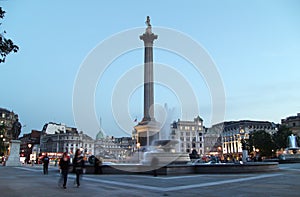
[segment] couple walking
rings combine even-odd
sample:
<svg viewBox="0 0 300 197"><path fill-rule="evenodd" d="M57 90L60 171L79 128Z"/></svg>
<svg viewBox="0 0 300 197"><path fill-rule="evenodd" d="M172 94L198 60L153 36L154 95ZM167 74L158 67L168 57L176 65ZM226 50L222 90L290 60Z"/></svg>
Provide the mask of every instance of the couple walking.
<svg viewBox="0 0 300 197"><path fill-rule="evenodd" d="M80 149L77 149L75 154L75 158L73 160L73 168L76 174L76 178L74 182L78 188L80 185L80 178L82 173L83 175L84 162L83 155L82 157ZM59 181L59 184L60 186L63 180L63 188L66 189L66 187L68 175L70 163L70 159L67 153L68 152L65 152L60 160L59 164L60 174L61 172L61 177Z"/></svg>

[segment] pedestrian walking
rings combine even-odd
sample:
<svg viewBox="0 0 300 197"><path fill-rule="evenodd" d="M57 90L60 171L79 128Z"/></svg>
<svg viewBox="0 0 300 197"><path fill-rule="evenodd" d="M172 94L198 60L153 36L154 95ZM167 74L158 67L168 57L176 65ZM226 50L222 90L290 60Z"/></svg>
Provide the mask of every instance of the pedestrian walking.
<svg viewBox="0 0 300 197"><path fill-rule="evenodd" d="M43 158L42 163L43 161L43 172L44 174L48 174L49 159L48 154L47 156L47 152Z"/></svg>
<svg viewBox="0 0 300 197"><path fill-rule="evenodd" d="M59 181L59 185L60 187L63 180L63 188L66 189L66 187L68 175L69 168L70 164L70 160L68 156L67 152L64 152L62 157L59 162L59 167L61 176L60 177Z"/></svg>
<svg viewBox="0 0 300 197"><path fill-rule="evenodd" d="M94 168L95 172L93 173L98 174L102 174L103 173L102 170L102 160L99 156L99 160L97 157L94 157Z"/></svg>
<svg viewBox="0 0 300 197"><path fill-rule="evenodd" d="M76 174L76 178L74 183L78 188L80 185L80 180L83 173L84 163L84 159L82 155L81 156L82 152L79 150L81 149L77 149L75 155L75 157L73 161L73 166Z"/></svg>

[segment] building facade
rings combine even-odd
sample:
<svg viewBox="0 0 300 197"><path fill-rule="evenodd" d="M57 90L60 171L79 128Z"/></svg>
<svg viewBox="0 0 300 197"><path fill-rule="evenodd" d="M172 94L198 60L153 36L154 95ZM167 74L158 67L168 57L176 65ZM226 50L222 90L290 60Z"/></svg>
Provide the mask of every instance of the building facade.
<svg viewBox="0 0 300 197"><path fill-rule="evenodd" d="M170 138L173 140L179 140L180 144L179 145L179 150L177 150L181 152L190 153L191 154L193 150L196 150L199 155L200 153L200 155L204 153L204 133L203 120L198 116L192 121L183 121L179 119L171 124L171 134Z"/></svg>
<svg viewBox="0 0 300 197"><path fill-rule="evenodd" d="M55 153L59 153L68 152L72 158L75 154L76 149L80 149L84 152L85 156L94 155L94 140L89 136L83 133L82 131L78 132L76 128L68 127L66 125L54 123L51 122L44 125L43 129L41 134L40 145L41 152Z"/></svg>
<svg viewBox="0 0 300 197"><path fill-rule="evenodd" d="M19 138L21 142L20 145L20 156L23 157L24 157L24 162L25 162L29 161L30 155L30 154L34 154L37 159L40 153L40 141L41 131L33 130L32 129L31 133L25 134L23 134L23 136Z"/></svg>
<svg viewBox="0 0 300 197"><path fill-rule="evenodd" d="M290 116L286 118L281 120L281 124L285 126L290 129L293 133L294 134L300 136L300 113L296 113L298 114L295 116Z"/></svg>
<svg viewBox="0 0 300 197"><path fill-rule="evenodd" d="M12 111L2 108L0 108L0 156L7 155L8 153L8 151L9 143L12 138L12 132L11 132L14 122L17 121L18 117L18 115Z"/></svg>
<svg viewBox="0 0 300 197"><path fill-rule="evenodd" d="M252 132L256 131L263 130L271 134L273 134L278 131L277 130L277 126L275 123L266 121L257 121L243 120L239 121L229 121L217 124L212 127L217 127L222 130L222 135L221 133L222 141L223 154L237 154L242 153L242 147L241 140L244 139L249 139L249 134Z"/></svg>

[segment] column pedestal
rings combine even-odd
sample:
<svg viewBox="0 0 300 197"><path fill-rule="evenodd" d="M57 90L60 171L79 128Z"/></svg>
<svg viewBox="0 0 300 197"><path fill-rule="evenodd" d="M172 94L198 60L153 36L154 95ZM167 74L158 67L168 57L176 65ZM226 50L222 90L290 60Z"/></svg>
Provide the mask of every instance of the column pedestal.
<svg viewBox="0 0 300 197"><path fill-rule="evenodd" d="M20 142L22 141L18 140L11 140L10 144L9 148L10 146L10 154L7 160L5 165L8 166L21 166L19 151L20 153Z"/></svg>
<svg viewBox="0 0 300 197"><path fill-rule="evenodd" d="M136 131L138 138L139 139L137 139L141 146L141 149L145 147L149 147L152 143L154 141L159 139L160 123L156 121L151 121L143 122L143 121L134 127L134 128Z"/></svg>

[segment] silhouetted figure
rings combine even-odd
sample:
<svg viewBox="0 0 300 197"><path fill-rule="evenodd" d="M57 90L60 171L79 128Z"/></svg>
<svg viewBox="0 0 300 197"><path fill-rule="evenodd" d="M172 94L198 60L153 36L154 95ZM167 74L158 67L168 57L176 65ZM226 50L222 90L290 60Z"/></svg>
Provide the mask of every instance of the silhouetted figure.
<svg viewBox="0 0 300 197"><path fill-rule="evenodd" d="M70 162L70 160L68 156L67 152L64 152L62 158L60 159L59 166L60 171L61 175L61 177L59 181L59 185L62 181L63 178L63 188L66 189L67 180L69 168Z"/></svg>
<svg viewBox="0 0 300 197"><path fill-rule="evenodd" d="M101 157L99 160L96 156L94 159L94 162L95 174L102 174L103 173L102 170L102 162Z"/></svg>
<svg viewBox="0 0 300 197"><path fill-rule="evenodd" d="M75 155L75 157L73 161L73 165L76 175L76 181L75 179L77 187L81 186L80 185L80 179L83 173L84 164L84 160L82 155L81 157L81 153L80 149L77 149Z"/></svg>
<svg viewBox="0 0 300 197"><path fill-rule="evenodd" d="M48 155L47 154L46 152L45 157L44 155L42 162L43 160L43 172L44 174L48 174L49 159Z"/></svg>
<svg viewBox="0 0 300 197"><path fill-rule="evenodd" d="M159 162L158 158L154 157L151 162L151 167L153 170L153 176L156 177L157 175L157 170Z"/></svg>

